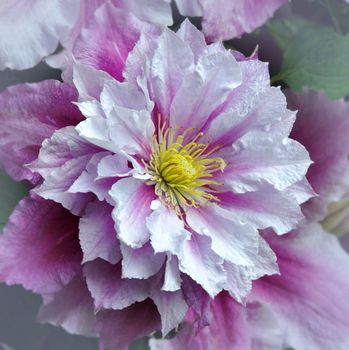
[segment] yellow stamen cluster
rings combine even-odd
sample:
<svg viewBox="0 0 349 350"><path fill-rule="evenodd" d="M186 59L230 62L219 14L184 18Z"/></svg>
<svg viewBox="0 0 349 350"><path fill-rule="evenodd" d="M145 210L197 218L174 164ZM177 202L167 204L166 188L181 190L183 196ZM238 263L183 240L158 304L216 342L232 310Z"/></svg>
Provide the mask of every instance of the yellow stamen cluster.
<svg viewBox="0 0 349 350"><path fill-rule="evenodd" d="M210 186L221 184L213 179L213 173L219 171L223 171L226 165L223 159L218 157L210 159L210 155L216 151L219 147L215 147L208 151L209 143L199 143L198 141L204 134L200 132L188 142L184 144L188 134L194 129L188 129L178 136L178 128L159 128L158 135L154 135L152 142L152 153L150 161L145 164L146 170L151 177L147 184L150 185L155 185L155 192L161 200L174 209L179 216L187 206L198 207L212 200L218 201L217 197L213 195L214 191Z"/></svg>

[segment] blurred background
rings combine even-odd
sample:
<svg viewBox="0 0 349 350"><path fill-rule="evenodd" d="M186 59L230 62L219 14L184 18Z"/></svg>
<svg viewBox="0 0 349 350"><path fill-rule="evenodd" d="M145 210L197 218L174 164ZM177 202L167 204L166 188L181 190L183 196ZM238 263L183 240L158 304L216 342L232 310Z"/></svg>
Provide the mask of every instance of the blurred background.
<svg viewBox="0 0 349 350"><path fill-rule="evenodd" d="M97 340L67 334L62 329L48 325L43 325L36 322L36 316L41 302L40 297L32 294L17 286L10 287L0 284L0 343L8 344L13 350L98 350ZM258 44L259 48L259 58L270 63L270 70L271 76L275 76L280 70L282 63L282 51L276 42L268 24L253 33L226 43L227 47L236 49L249 56ZM291 4L284 7L276 14L275 19L288 17L291 13L304 18L311 16L316 16L316 23L325 26L341 25L341 18L344 4L342 0L293 0ZM28 192L25 184L14 183L9 177L0 170L0 231L7 221L11 212L18 202ZM34 82L46 79L60 79L60 71L54 70L42 63L33 69L22 71L0 71L0 91L12 85L24 82ZM176 29L183 19L176 10L174 16L175 22L174 29ZM132 349L148 349L144 340L132 346ZM341 27L344 35L348 30L349 20ZM349 236L343 239L343 245L349 250ZM334 23L333 10L338 12L338 23ZM199 19L193 19L194 23L200 26Z"/></svg>

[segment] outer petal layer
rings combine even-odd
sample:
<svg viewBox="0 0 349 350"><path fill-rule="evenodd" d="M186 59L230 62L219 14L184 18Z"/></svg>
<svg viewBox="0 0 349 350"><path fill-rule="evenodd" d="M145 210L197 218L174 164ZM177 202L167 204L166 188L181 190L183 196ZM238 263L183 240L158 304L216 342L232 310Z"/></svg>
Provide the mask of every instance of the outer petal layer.
<svg viewBox="0 0 349 350"><path fill-rule="evenodd" d="M94 335L95 313L94 315L93 301L84 281L81 275L80 274L61 290L50 296L49 300L41 308L38 317L39 321L61 326L67 331L72 334L76 334L88 336Z"/></svg>
<svg viewBox="0 0 349 350"><path fill-rule="evenodd" d="M348 328L349 306L347 299L349 291L349 279L346 268L349 263L349 257L343 249L335 236L325 233L319 224L312 224L281 238L272 237L268 239L272 249L277 253L280 272L280 276L274 276L266 277L255 282L253 291L252 299L265 303L271 307L286 333L286 340L288 345L298 350L343 350L347 349L349 342Z"/></svg>
<svg viewBox="0 0 349 350"><path fill-rule="evenodd" d="M54 293L72 280L80 268L80 263L82 258L78 240L78 219L61 207L53 202L35 198L27 198L21 201L11 216L8 224L4 229L4 233L0 238L0 279L10 285L15 284L21 284L26 288L38 293Z"/></svg>
<svg viewBox="0 0 349 350"><path fill-rule="evenodd" d="M187 313L187 319L178 335L170 340L159 340L151 339L150 344L152 350L189 350L193 349L198 350L218 349L241 350L278 350L282 349L282 334L278 327L275 319L269 310L258 304L251 304L246 307L241 306L225 293L220 293L212 303L211 309L212 313L212 319L210 324L198 331L196 330L192 312Z"/></svg>

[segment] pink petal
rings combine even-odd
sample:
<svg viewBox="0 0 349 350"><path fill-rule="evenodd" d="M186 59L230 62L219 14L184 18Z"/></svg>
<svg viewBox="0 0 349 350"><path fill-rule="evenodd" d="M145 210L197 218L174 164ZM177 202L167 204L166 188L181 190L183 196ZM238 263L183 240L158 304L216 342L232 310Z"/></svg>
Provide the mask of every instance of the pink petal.
<svg viewBox="0 0 349 350"><path fill-rule="evenodd" d="M39 180L39 176L32 171L24 166L37 158L42 141L51 136L55 130L70 125L74 125L82 119L82 116L76 107L72 102L77 100L77 96L76 91L68 85L52 80L42 82L33 84L25 84L11 87L0 94L0 117L2 125L0 131L0 160L8 173L17 181L25 179L35 183Z"/></svg>
<svg viewBox="0 0 349 350"><path fill-rule="evenodd" d="M136 303L126 309L118 311L103 311L97 314L97 324L96 328L101 338L101 344L102 348L107 348L113 350L127 350L130 343L135 340L148 335L152 332L158 330L160 326L160 318L156 307L149 298L145 301L140 303Z"/></svg>
<svg viewBox="0 0 349 350"><path fill-rule="evenodd" d="M289 105L292 109L298 109L297 118L291 136L305 146L309 152L310 156L314 163L311 165L307 174L307 178L314 189L320 196L312 199L304 206L306 214L313 219L323 218L324 215L330 202L339 200L349 188L349 165L348 161L349 147L349 104L343 100L337 101L331 101L323 94L309 91L299 95L289 91L287 93Z"/></svg>
<svg viewBox="0 0 349 350"><path fill-rule="evenodd" d="M87 206L85 214L81 217L79 227L79 235L80 243L83 253L83 262L93 261L98 258L101 258L113 264L115 264L121 260L121 253L119 244L114 227L114 223L111 216L112 212L112 207L105 203L96 201L91 203Z"/></svg>
<svg viewBox="0 0 349 350"><path fill-rule="evenodd" d="M145 300L150 295L150 282L148 281L129 279L125 279L121 277L121 264L113 265L99 259L99 260L85 264L84 271L88 288L93 298L95 307L98 312L101 309L108 309L121 310L137 302Z"/></svg>
<svg viewBox="0 0 349 350"><path fill-rule="evenodd" d="M151 350L163 350L167 349L174 350L186 350L193 349L197 350L218 349L241 350L250 350L250 335L247 328L247 318L243 308L238 304L226 293L223 293L216 297L212 305L212 320L209 326L204 327L202 330L196 333L191 322L184 325L180 333L171 340L150 340Z"/></svg>
<svg viewBox="0 0 349 350"><path fill-rule="evenodd" d="M325 233L319 224L312 224L281 238L270 236L268 240L278 257L278 262L280 270L280 276L266 277L255 282L252 299L266 303L274 312L280 324L285 330L288 345L300 350L316 349L327 350L346 350L349 342L348 327L349 306L347 299L349 288L349 279L345 268L349 263L349 258L347 254L342 248L335 236Z"/></svg>
<svg viewBox="0 0 349 350"><path fill-rule="evenodd" d="M86 27L92 22L94 21L94 14L98 7L107 2L106 0L83 0L80 5L80 16L73 29L64 35L61 41L63 46L66 50L50 57L46 60L52 67L62 69L65 82L71 80L72 74L71 70L72 62L72 50L76 41L78 38L81 31L86 31ZM113 0L109 2L116 8L122 10L126 13L130 13L136 16L140 20L162 26L173 25L170 3L166 0Z"/></svg>
<svg viewBox="0 0 349 350"><path fill-rule="evenodd" d="M111 3L107 2L98 9L86 28L82 30L81 35L74 45L73 54L77 61L108 73L119 81L123 80L122 73L128 55L138 40L141 32L150 33L156 29L150 25L141 21L129 12L121 10L115 7Z"/></svg>
<svg viewBox="0 0 349 350"><path fill-rule="evenodd" d="M202 8L200 2L200 0L176 0L176 3L180 13L184 16L190 16L195 17L202 16Z"/></svg>
<svg viewBox="0 0 349 350"><path fill-rule="evenodd" d="M204 139L214 145L226 146L231 145L248 132L257 130L269 133L273 130L277 130L285 136L288 136L291 130L295 119L296 113L286 109L286 99L282 92L277 88L270 88L270 82L268 68L266 64L255 59L251 60L238 62L242 75L242 81L240 85L231 91L225 102L214 113L212 117L212 122L206 125Z"/></svg>
<svg viewBox="0 0 349 350"><path fill-rule="evenodd" d="M81 275L77 275L69 284L59 291L52 295L50 295L49 301L44 304L41 308L38 317L39 321L62 327L68 332L72 334L76 334L88 336L94 336L95 334L94 330L95 318L93 301L84 281Z"/></svg>
<svg viewBox="0 0 349 350"><path fill-rule="evenodd" d="M187 18L186 20L184 20L179 29L177 32L177 36L179 36L183 41L189 45L194 55L195 63L197 63L198 59L203 55L205 50L206 50L206 44L204 36ZM189 0L183 0L187 2Z"/></svg>
<svg viewBox="0 0 349 350"><path fill-rule="evenodd" d="M190 239L190 233L184 228L184 224L178 217L174 211L161 204L155 209L147 219L146 224L151 234L151 243L155 252L160 253L165 253L167 252L176 255L180 254L182 247L184 241Z"/></svg>
<svg viewBox="0 0 349 350"><path fill-rule="evenodd" d="M47 201L37 198L27 198L21 201L11 216L9 222L4 229L4 233L0 239L0 279L10 285L15 284L22 284L25 288L38 293L54 293L70 282L79 270L82 256L78 240L78 219L70 214L60 206L51 201Z"/></svg>
<svg viewBox="0 0 349 350"><path fill-rule="evenodd" d="M272 17L275 11L287 2L287 0L245 0L231 1L227 2L226 0L199 0L203 10L203 31L208 41L227 40L238 37L245 33L249 33L261 26L270 18Z"/></svg>
<svg viewBox="0 0 349 350"><path fill-rule="evenodd" d="M150 23L159 24L163 26L171 26L173 23L171 9L170 1L166 0L114 0L113 2L115 6L125 9L137 16L140 20L146 21Z"/></svg>
<svg viewBox="0 0 349 350"><path fill-rule="evenodd" d="M82 171L80 175L73 183L68 190L69 193L91 193L95 194L100 201L106 200L110 203L113 203L108 193L110 189L117 180L116 178L108 179L102 179L98 178L98 166L101 161L108 156L110 156L110 152L100 152L93 155L87 163L84 170Z"/></svg>
<svg viewBox="0 0 349 350"><path fill-rule="evenodd" d="M162 340L150 339L150 346L151 350L189 350L193 349L198 350L218 349L241 350L277 350L284 349L282 330L278 326L277 320L268 308L256 303L247 305L247 307L243 307L237 303L225 293L220 293L212 303L212 319L209 325L208 325L196 331L195 320L189 311L186 317L186 322L184 322L178 335L171 339L167 340Z"/></svg>
<svg viewBox="0 0 349 350"><path fill-rule="evenodd" d="M173 292L179 290L181 287L181 282L182 282L180 274L179 267L178 259L177 257L168 255L167 257L165 271L164 279L164 283L161 289L164 291L168 291Z"/></svg>

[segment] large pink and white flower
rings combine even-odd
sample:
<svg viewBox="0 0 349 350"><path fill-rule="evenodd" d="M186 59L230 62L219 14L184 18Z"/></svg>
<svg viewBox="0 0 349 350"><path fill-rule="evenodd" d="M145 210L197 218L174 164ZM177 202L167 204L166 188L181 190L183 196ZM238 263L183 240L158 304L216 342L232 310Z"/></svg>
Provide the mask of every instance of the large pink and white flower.
<svg viewBox="0 0 349 350"><path fill-rule="evenodd" d="M202 17L202 23L203 31L208 41L229 40L240 36L245 33L249 33L261 26L272 17L275 11L288 2L288 0L176 0L178 8L181 14L185 16L195 16Z"/></svg>
<svg viewBox="0 0 349 350"><path fill-rule="evenodd" d="M258 230L271 227L278 234L289 232L303 220L300 205L314 194L304 177L311 161L304 147L288 137L295 119L295 113L287 110L285 98L279 88L271 88L267 65L255 59L236 58L219 44L206 46L203 35L186 20L177 33L167 29L162 31L131 17L125 17L123 31L114 30L118 27L110 11L119 12L106 4L100 8L76 45L80 54L74 66L74 87L53 81L11 88L0 96L2 128L0 132L0 158L5 167L17 180L26 179L35 184L30 197L21 202L11 217L0 242L0 279L10 284L18 284L43 295L45 304L39 316L42 320L61 325L71 332L101 336L102 347L123 349L134 339L162 328L163 336L182 322L189 308L201 318L202 325L209 321L209 300L221 293L245 304L255 279L278 272L275 254ZM90 28L99 28L103 22L106 31L95 30L88 35Z"/></svg>

